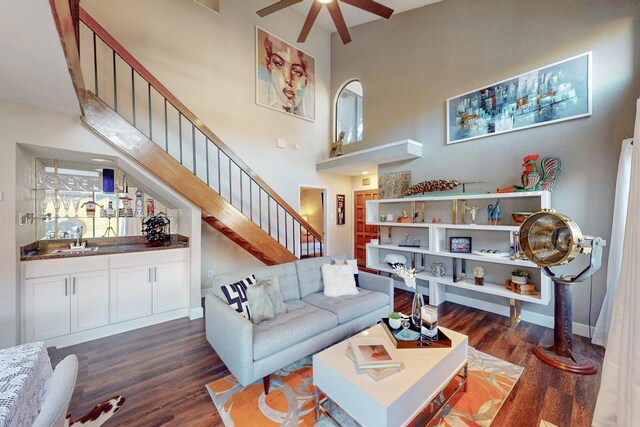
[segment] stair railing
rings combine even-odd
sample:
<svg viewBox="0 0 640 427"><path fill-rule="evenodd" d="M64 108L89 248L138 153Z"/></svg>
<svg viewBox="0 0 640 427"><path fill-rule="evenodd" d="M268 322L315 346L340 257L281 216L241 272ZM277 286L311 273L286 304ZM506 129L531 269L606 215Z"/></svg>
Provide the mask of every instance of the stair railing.
<svg viewBox="0 0 640 427"><path fill-rule="evenodd" d="M85 82L85 88L93 87L95 95L146 136L193 173L248 218L297 257L323 256L323 240L320 234L309 224L205 125L133 56L84 10L80 7L80 48L82 63L85 70L89 59L92 73L84 72L85 78L94 82Z"/></svg>

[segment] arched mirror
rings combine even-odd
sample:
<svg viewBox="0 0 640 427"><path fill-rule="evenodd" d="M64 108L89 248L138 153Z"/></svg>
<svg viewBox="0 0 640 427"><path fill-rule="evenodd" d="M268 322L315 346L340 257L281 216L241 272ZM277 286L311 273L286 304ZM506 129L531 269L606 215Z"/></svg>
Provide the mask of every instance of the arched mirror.
<svg viewBox="0 0 640 427"><path fill-rule="evenodd" d="M347 144L363 140L363 117L362 113L363 99L363 90L361 82L357 80L353 80L344 85L337 97L335 110L336 128L335 138L337 141L342 130L346 133L342 144Z"/></svg>

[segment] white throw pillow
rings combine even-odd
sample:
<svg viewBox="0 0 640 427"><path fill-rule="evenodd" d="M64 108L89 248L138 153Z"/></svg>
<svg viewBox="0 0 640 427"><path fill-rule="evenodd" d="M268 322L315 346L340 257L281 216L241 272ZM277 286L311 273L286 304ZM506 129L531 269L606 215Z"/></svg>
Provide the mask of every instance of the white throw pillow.
<svg viewBox="0 0 640 427"><path fill-rule="evenodd" d="M353 270L350 265L336 265L324 264L321 268L324 286L324 296L335 297L346 295L356 295L359 293L354 279Z"/></svg>

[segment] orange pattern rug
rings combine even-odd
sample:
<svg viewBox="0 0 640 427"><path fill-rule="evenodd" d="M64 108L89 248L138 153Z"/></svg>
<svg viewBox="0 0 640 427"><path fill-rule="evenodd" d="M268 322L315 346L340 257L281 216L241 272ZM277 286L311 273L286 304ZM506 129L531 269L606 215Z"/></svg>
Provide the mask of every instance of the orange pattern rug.
<svg viewBox="0 0 640 427"><path fill-rule="evenodd" d="M313 385L311 357L306 357L272 375L270 393L265 396L261 380L243 388L232 374L206 385L208 391L226 427L263 426L319 426L332 425L325 419L316 420L315 409L315 389ZM467 390L466 393L458 393L447 406L434 424L445 427L463 426L467 427L480 426L489 426L521 375L523 368L470 348ZM411 426L421 426L445 398L449 395L455 384L451 384L412 421ZM335 414L343 425L357 425L345 412Z"/></svg>

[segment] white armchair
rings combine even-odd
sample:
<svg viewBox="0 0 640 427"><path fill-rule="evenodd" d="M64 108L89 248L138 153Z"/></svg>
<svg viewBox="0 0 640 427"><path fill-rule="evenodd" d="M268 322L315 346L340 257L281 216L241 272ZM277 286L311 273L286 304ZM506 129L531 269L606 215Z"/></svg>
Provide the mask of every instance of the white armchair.
<svg viewBox="0 0 640 427"><path fill-rule="evenodd" d="M64 427L68 408L74 389L77 376L78 366L77 356L73 355L69 355L56 366L51 377L48 381L43 403L40 412L34 422L33 427Z"/></svg>

